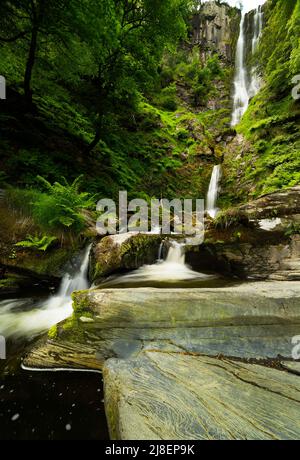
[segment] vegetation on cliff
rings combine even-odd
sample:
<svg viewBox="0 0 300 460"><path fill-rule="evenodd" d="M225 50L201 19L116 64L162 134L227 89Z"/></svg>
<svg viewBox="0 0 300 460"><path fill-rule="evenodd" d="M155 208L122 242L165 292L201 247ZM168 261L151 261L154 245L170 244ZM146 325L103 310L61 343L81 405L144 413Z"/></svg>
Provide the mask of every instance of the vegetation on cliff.
<svg viewBox="0 0 300 460"><path fill-rule="evenodd" d="M252 100L248 109L237 129L238 134L242 134L245 138L236 140L229 146L225 160L225 184L227 196L222 197L229 203L236 201L245 201L252 197L297 185L300 181L300 100L293 98L292 91L296 84L294 79L300 72L300 0L269 0L264 7L264 18L265 24L259 48L256 54L255 59L262 77L262 89Z"/></svg>

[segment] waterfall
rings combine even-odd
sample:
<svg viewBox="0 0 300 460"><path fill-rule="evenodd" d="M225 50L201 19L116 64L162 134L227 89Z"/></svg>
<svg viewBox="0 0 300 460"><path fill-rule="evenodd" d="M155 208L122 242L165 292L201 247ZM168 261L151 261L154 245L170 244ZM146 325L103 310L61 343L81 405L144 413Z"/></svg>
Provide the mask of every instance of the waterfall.
<svg viewBox="0 0 300 460"><path fill-rule="evenodd" d="M174 283L182 281L189 281L198 280L202 281L214 278L214 276L196 272L191 269L185 262L185 245L177 242L178 241L171 241L166 260L160 260L156 263L152 265L146 265L134 271L122 276L114 277L102 283L99 287L104 288L109 288L122 286L129 287L134 285L139 287L151 285L151 283Z"/></svg>
<svg viewBox="0 0 300 460"><path fill-rule="evenodd" d="M254 19L254 32L252 42L252 55L254 55L258 48L260 38L262 33L263 25L263 12L260 4L255 12ZM261 87L261 82L259 77L257 73L257 69L254 65L251 70L251 78L250 85L248 93L250 99L256 95L259 91Z"/></svg>
<svg viewBox="0 0 300 460"><path fill-rule="evenodd" d="M248 107L250 99L256 95L260 89L261 85L255 66L251 69L249 77L246 65L246 50L245 27L245 22L246 16L244 11L242 11L240 26L240 31L237 45L236 56L236 71L234 84L233 108L231 126L237 126ZM257 50L263 26L263 13L261 5L257 7L254 15L254 19L252 43L252 56Z"/></svg>
<svg viewBox="0 0 300 460"><path fill-rule="evenodd" d="M169 249L166 261L167 264L177 264L183 266L185 265L185 256L184 245L180 244L175 241L173 241Z"/></svg>
<svg viewBox="0 0 300 460"><path fill-rule="evenodd" d="M254 54L257 50L263 26L263 13L261 5L259 5L255 12L254 19L254 33L252 41L252 54Z"/></svg>
<svg viewBox="0 0 300 460"><path fill-rule="evenodd" d="M84 252L80 262L80 266L74 276L69 275L68 273L64 276L57 294L40 303L36 302L31 299L23 299L7 300L0 303L0 334L7 338L11 336L19 337L20 336L33 336L47 330L56 324L69 317L73 313L71 295L74 291L88 289L89 285L88 278L89 256L91 247L90 245Z"/></svg>
<svg viewBox="0 0 300 460"><path fill-rule="evenodd" d="M234 94L233 107L232 120L231 125L234 126L238 123L247 109L249 102L249 98L247 88L247 73L245 63L245 14L243 11L242 13L240 25L240 31L237 45L236 56L236 73L234 83Z"/></svg>
<svg viewBox="0 0 300 460"><path fill-rule="evenodd" d="M208 192L207 194L207 198L206 209L208 214L213 218L215 218L219 209L217 207L216 208L219 191L219 185L222 174L222 169L221 165L216 165L218 166L214 166L212 174Z"/></svg>

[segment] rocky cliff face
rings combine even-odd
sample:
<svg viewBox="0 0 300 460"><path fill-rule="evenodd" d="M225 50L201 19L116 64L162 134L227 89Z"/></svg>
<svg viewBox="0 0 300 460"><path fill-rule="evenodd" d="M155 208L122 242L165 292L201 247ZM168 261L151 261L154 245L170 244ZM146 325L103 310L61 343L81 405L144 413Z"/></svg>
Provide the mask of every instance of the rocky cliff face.
<svg viewBox="0 0 300 460"><path fill-rule="evenodd" d="M216 1L209 1L199 6L198 13L193 16L192 23L192 44L199 46L202 58L205 61L207 57L216 52L229 64L234 64L236 44L238 38L240 18L241 14L239 9L233 8L226 4L222 4Z"/></svg>

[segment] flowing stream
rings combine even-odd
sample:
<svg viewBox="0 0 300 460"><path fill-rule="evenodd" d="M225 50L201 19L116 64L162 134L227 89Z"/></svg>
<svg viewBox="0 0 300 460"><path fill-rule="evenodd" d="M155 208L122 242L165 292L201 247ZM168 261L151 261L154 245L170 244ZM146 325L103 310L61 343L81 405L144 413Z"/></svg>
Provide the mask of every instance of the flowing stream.
<svg viewBox="0 0 300 460"><path fill-rule="evenodd" d="M0 302L0 334L7 338L11 337L34 336L48 330L54 325L64 320L72 314L72 303L71 294L76 290L83 290L89 287L87 276L88 272L90 246L84 251L78 271L72 276L66 273L62 281L58 293L44 301L31 299L11 299Z"/></svg>
<svg viewBox="0 0 300 460"><path fill-rule="evenodd" d="M231 126L236 126L240 121L247 109L248 108L250 99L256 95L260 91L261 83L258 76L256 66L253 66L250 71L250 76L247 69L246 62L246 42L245 25L246 15L244 11L242 11L239 36L237 44L236 55L236 71L234 84L233 108ZM257 50L263 27L263 13L261 5L257 7L254 16L253 32L252 43L252 55L254 55Z"/></svg>
<svg viewBox="0 0 300 460"><path fill-rule="evenodd" d="M151 287L157 287L161 288L168 287L206 287L211 285L211 283L215 283L218 277L213 274L206 274L194 271L186 264L185 245L174 241L170 241L170 245L167 256L165 260L161 259L162 255L162 247L160 247L158 260L155 264L142 266L142 267L125 275L110 277L98 287L102 289L109 288Z"/></svg>

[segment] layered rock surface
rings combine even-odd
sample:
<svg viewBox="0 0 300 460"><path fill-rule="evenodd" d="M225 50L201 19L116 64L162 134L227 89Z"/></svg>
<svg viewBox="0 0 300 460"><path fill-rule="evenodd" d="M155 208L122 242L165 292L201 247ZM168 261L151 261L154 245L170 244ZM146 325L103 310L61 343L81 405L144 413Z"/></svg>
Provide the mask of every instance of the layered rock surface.
<svg viewBox="0 0 300 460"><path fill-rule="evenodd" d="M49 336L36 345L23 362L25 368L54 369L81 369L103 371L105 390L105 403L111 438L119 440L161 439L167 440L226 439L297 439L300 434L300 390L299 363L292 361L293 339L300 331L300 285L294 282L262 282L217 289L134 289L97 290L80 292L74 295L74 316L50 331Z"/></svg>
<svg viewBox="0 0 300 460"><path fill-rule="evenodd" d="M176 353L147 352L139 359L127 361L109 360L106 364L104 370L106 412L112 439L123 440L140 440L144 439L161 440L287 440L298 439L300 435L300 377L263 366L238 362L227 359L219 359L202 356L192 356Z"/></svg>

